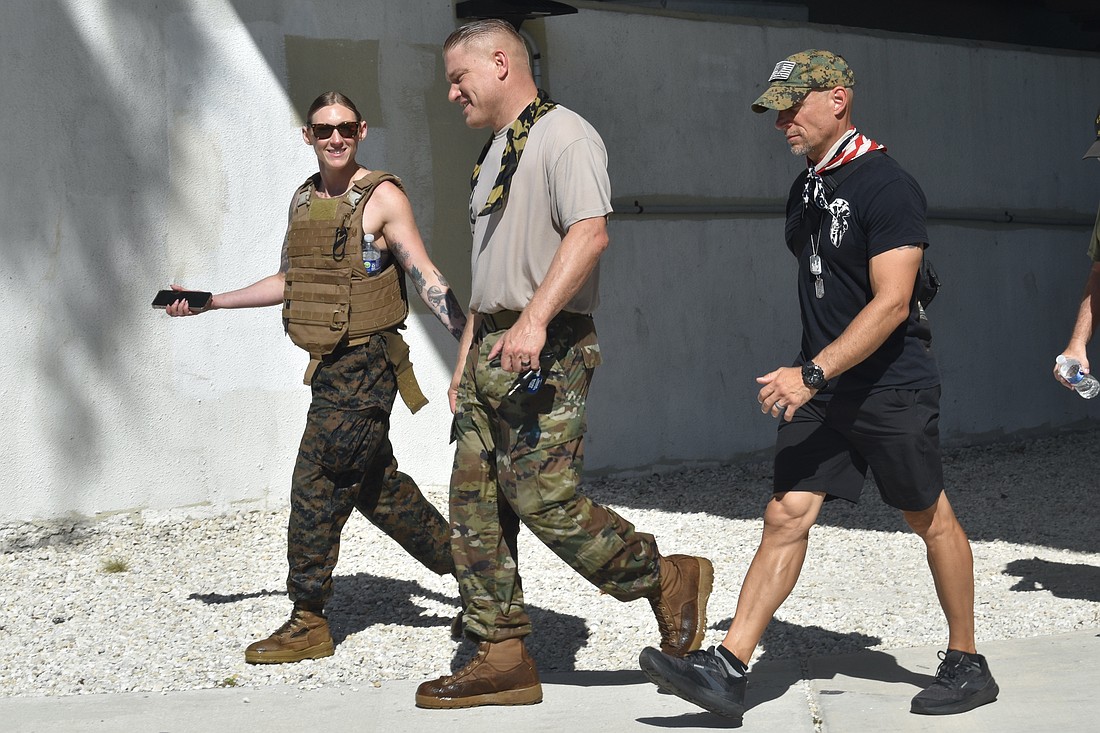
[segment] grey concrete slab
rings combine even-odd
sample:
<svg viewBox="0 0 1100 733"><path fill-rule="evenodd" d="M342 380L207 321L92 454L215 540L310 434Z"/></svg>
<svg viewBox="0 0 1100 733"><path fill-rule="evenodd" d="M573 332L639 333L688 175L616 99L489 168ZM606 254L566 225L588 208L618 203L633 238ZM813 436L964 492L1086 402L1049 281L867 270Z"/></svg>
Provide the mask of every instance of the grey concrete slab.
<svg viewBox="0 0 1100 733"><path fill-rule="evenodd" d="M1093 630L1048 637L981 643L979 650L986 656L1001 693L996 702L957 716L922 716L909 713L911 697L931 681L938 665L937 648L927 647L881 652L864 652L809 660L807 665L814 702L823 721L822 733L847 733L853 731L935 731L939 733L996 731L1003 733L1042 731L1080 731L1100 729L1100 710L1095 691L1100 685L1100 632Z"/></svg>
<svg viewBox="0 0 1100 733"><path fill-rule="evenodd" d="M279 733L312 729L352 731L407 731L446 730L453 733L477 733L497 729L529 731L593 730L610 733L659 730L698 731L737 729L747 733L782 731L786 733L847 733L869 731L963 733L1097 730L1099 726L1094 690L1100 687L1100 629L1053 636L981 644L1001 689L999 701L959 716L932 717L909 714L910 697L930 682L938 663L936 648L928 647L812 658L803 665L797 660L758 663L753 670L743 724L713 715L673 696L661 694L636 670L544 674L544 700L540 705L445 711L420 710L412 703L418 681L385 682L377 686L346 686L304 691L293 687L235 688L162 693L136 693L30 698L0 698L0 730L13 733L189 733L193 731L226 731Z"/></svg>
<svg viewBox="0 0 1100 733"><path fill-rule="evenodd" d="M799 678L797 661L768 666L754 677L755 688L749 703L762 705L745 726L704 711L673 696L659 693L637 670L544 674L544 700L540 705L443 711L417 709L412 701L418 681L388 682L376 686L329 688L305 691L293 687L237 688L161 693L133 693L36 698L0 698L0 729L14 733L115 733L122 731L165 733L188 733L192 731L262 731L266 733L297 732L303 729L357 731L409 731L446 730L452 733L481 733L486 730L515 730L535 733L567 730L648 731L663 729L698 731L739 728L745 731L783 731L787 733L813 733L805 685L789 683Z"/></svg>

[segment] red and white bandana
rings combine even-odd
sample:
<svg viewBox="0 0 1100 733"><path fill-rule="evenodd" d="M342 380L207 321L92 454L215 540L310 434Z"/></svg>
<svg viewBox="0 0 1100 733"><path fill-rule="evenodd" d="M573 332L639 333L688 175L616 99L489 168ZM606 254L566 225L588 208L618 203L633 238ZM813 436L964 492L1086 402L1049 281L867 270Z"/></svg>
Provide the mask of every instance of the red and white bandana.
<svg viewBox="0 0 1100 733"><path fill-rule="evenodd" d="M880 144L860 134L853 125L846 135L840 138L821 159L817 165L810 165L803 193L804 206L812 202L818 207L824 210L828 210L828 202L825 196L825 190L820 174L828 171L837 169L864 154L877 150L886 150L886 146Z"/></svg>
<svg viewBox="0 0 1100 733"><path fill-rule="evenodd" d="M816 166L812 166L814 171L819 174L838 168L864 154L876 150L886 150L886 146L880 144L860 134L853 125L846 135L836 142Z"/></svg>

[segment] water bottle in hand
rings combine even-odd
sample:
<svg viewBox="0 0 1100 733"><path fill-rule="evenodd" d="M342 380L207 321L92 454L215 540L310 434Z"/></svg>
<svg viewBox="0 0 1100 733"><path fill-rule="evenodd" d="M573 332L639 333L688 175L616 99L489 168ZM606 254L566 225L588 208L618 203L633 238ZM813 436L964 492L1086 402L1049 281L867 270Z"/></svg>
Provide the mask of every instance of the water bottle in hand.
<svg viewBox="0 0 1100 733"><path fill-rule="evenodd" d="M1081 363L1075 359L1069 358L1064 355L1059 355L1056 360L1059 374L1085 399L1090 399L1100 394L1100 382L1092 375L1081 372Z"/></svg>

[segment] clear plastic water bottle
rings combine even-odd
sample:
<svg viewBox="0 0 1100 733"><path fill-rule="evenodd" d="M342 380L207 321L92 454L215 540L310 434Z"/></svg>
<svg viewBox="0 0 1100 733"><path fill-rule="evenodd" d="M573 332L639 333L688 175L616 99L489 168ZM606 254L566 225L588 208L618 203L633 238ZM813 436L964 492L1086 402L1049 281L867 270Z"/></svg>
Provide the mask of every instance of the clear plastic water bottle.
<svg viewBox="0 0 1100 733"><path fill-rule="evenodd" d="M381 270L381 253L373 244L375 238L373 234L368 233L363 235L362 244L362 252L363 264L369 277L375 275Z"/></svg>
<svg viewBox="0 0 1100 733"><path fill-rule="evenodd" d="M1059 373L1083 398L1088 399L1095 398L1100 391L1100 382L1092 375L1081 372L1081 363L1075 359L1069 358L1064 355L1059 355L1056 360Z"/></svg>

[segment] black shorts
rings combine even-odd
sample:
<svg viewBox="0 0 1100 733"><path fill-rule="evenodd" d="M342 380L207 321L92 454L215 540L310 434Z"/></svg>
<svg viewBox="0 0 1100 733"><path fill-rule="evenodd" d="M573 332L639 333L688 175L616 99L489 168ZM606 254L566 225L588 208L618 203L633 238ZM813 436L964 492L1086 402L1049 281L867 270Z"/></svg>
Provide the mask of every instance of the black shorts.
<svg viewBox="0 0 1100 733"><path fill-rule="evenodd" d="M904 511L922 511L934 505L943 489L943 476L938 427L940 386L923 389L889 389L869 394L832 396L829 400L814 400L798 409L791 422L780 421L777 438L774 473L774 491L822 491L829 498L841 498L856 503L861 494L869 466L883 499L889 505Z"/></svg>

